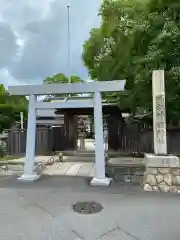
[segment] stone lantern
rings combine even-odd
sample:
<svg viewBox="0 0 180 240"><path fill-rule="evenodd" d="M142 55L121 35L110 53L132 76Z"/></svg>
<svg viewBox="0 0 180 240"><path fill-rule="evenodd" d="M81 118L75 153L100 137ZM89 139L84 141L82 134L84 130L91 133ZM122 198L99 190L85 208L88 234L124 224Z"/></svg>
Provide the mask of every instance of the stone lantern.
<svg viewBox="0 0 180 240"><path fill-rule="evenodd" d="M80 142L80 149L85 149L85 125L83 119L81 118L78 125L79 138Z"/></svg>

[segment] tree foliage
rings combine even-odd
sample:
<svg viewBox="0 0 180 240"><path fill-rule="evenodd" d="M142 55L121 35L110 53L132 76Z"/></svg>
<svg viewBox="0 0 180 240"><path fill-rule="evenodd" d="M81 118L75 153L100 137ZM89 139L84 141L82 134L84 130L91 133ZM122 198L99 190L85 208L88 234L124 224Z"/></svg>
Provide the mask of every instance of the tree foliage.
<svg viewBox="0 0 180 240"><path fill-rule="evenodd" d="M59 73L52 76L48 77L47 76L44 80L44 84L54 84L65 83L69 83L69 79L66 75L62 73ZM81 77L75 76L71 76L70 78L70 82L73 83L79 83L83 81L79 78Z"/></svg>
<svg viewBox="0 0 180 240"><path fill-rule="evenodd" d="M6 90L5 89L3 85L0 85L0 132L1 132L5 129L9 129L16 121L20 121L20 112L23 112L24 114L25 119L26 121L27 113L27 106L28 102L26 98L21 96L10 96Z"/></svg>
<svg viewBox="0 0 180 240"><path fill-rule="evenodd" d="M141 109L145 112L152 112L152 91L151 82L153 70L161 69L165 69L166 85L166 91L167 111L168 121L177 122L180 116L180 14L180 2L177 0L149 0L145 1L133 0L105 0L102 5L100 11L100 15L102 20L100 28L92 29L90 34L90 38L84 43L83 60L89 71L91 78L98 81L105 80L109 80L126 79L126 84L127 96L118 96L121 108L129 108L133 114Z"/></svg>
<svg viewBox="0 0 180 240"><path fill-rule="evenodd" d="M61 73L58 73L52 76L48 77L47 76L44 80L44 84L54 84L69 83L69 82L72 83L79 83L83 82L80 77L72 75L70 78L70 80L65 74ZM52 96L59 97L65 97L69 95L67 94L56 94ZM49 98L45 98L44 102L45 101L49 101ZM73 96L75 96L78 94L73 94ZM72 97L72 94L71 95Z"/></svg>

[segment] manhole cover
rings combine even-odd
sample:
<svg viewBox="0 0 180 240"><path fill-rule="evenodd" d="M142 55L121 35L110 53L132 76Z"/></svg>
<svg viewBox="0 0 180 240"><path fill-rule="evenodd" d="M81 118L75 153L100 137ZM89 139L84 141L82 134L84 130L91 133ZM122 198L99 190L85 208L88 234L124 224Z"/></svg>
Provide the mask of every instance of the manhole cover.
<svg viewBox="0 0 180 240"><path fill-rule="evenodd" d="M85 214L91 214L100 212L103 208L102 205L96 202L92 201L85 201L83 202L77 202L77 203L73 205L73 210L78 213Z"/></svg>

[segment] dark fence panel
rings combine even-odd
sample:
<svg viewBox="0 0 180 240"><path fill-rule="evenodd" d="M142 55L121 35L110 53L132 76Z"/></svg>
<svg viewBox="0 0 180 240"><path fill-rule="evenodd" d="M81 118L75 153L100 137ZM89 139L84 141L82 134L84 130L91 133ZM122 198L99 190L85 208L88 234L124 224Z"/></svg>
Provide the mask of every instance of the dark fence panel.
<svg viewBox="0 0 180 240"><path fill-rule="evenodd" d="M59 126L55 127L52 127L51 130L50 139L51 143L51 147L53 152L58 151L62 151L66 149L67 148L64 135L64 127L60 127Z"/></svg>
<svg viewBox="0 0 180 240"><path fill-rule="evenodd" d="M122 144L122 138L119 136L122 136L123 126L123 122L119 119L122 119L117 115L110 115L107 120L108 126L108 143L109 149L111 149L118 150L119 148Z"/></svg>
<svg viewBox="0 0 180 240"><path fill-rule="evenodd" d="M7 147L7 151L9 155L19 156L20 155L24 155L26 150L26 130L22 130L16 129L18 130L12 129L14 130L9 130L8 133Z"/></svg>
<svg viewBox="0 0 180 240"><path fill-rule="evenodd" d="M148 153L153 153L154 151L153 135L153 131L152 128L142 128L144 129L139 129L139 152Z"/></svg>
<svg viewBox="0 0 180 240"><path fill-rule="evenodd" d="M121 135L122 140L122 144L119 146L119 150L124 153L142 152L143 153L152 153L153 151L153 134L152 129L141 129L137 126L139 125L132 125L130 126L125 126L123 130L122 137Z"/></svg>
<svg viewBox="0 0 180 240"><path fill-rule="evenodd" d="M69 149L75 149L77 146L77 135L76 130L71 124L68 128L68 135L65 135L64 127L56 126L58 127L46 128L37 128L36 131L36 155L49 155L56 151L61 151ZM25 155L26 149L26 139L27 131L25 128L24 130L18 129L12 129L8 131L7 150L9 155L19 156L24 155Z"/></svg>
<svg viewBox="0 0 180 240"><path fill-rule="evenodd" d="M50 134L50 129L48 128L37 128L36 131L36 155L47 155L51 154L52 149L51 145L50 136L49 138Z"/></svg>
<svg viewBox="0 0 180 240"><path fill-rule="evenodd" d="M117 141L115 137L114 140L111 136L111 141L114 141L113 145L111 142L111 146L115 145L117 147L113 150L117 150L123 153L131 153L135 152L148 153L152 153L154 152L153 139L153 129L151 128L140 128L137 124L133 124L128 126L124 126L123 129L121 136L119 135L120 140ZM178 128L171 128L167 129L167 150L169 154L180 154L180 149L179 145L180 141L180 129Z"/></svg>
<svg viewBox="0 0 180 240"><path fill-rule="evenodd" d="M78 118L77 116L72 114L68 112L64 116L64 133L65 149L68 150L75 150L77 147L78 131L77 126L77 122Z"/></svg>
<svg viewBox="0 0 180 240"><path fill-rule="evenodd" d="M25 155L26 149L26 139L27 131L25 128L24 130L18 129L12 129L8 131L8 133L7 150L9 155L19 156L24 155ZM47 155L51 153L51 147L49 135L49 131L51 131L47 128L37 128L36 131L36 154L39 155Z"/></svg>
<svg viewBox="0 0 180 240"><path fill-rule="evenodd" d="M175 155L178 154L179 156L180 152L180 144L179 146L180 140L180 128L171 128L167 130L167 147L168 153L175 154Z"/></svg>

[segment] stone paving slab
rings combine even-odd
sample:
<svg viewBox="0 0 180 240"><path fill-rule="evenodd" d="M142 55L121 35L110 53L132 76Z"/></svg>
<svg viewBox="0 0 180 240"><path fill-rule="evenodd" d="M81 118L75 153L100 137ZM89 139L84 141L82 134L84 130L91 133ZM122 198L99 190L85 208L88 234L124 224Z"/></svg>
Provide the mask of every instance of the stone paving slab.
<svg viewBox="0 0 180 240"><path fill-rule="evenodd" d="M118 240L116 239L122 240L132 240L136 239L134 237L129 235L129 234L124 232L118 228L115 229L104 235L103 236L98 238L98 240ZM119 238L120 236L120 239Z"/></svg>
<svg viewBox="0 0 180 240"><path fill-rule="evenodd" d="M90 176L91 171L94 165L94 163L83 163L82 167L80 168L77 174L77 176Z"/></svg>
<svg viewBox="0 0 180 240"><path fill-rule="evenodd" d="M89 163L75 162L77 163L71 162L67 162L63 163L57 163L51 166L46 167L46 168L43 172L44 175L54 175L71 176L79 176L90 177L94 176L94 165L93 163Z"/></svg>
<svg viewBox="0 0 180 240"><path fill-rule="evenodd" d="M54 165L46 167L43 171L43 175L52 175L50 176L54 175L63 175L65 174L60 174L59 171L59 169L55 166Z"/></svg>
<svg viewBox="0 0 180 240"><path fill-rule="evenodd" d="M92 177L96 176L95 175L95 164L92 168L89 176Z"/></svg>
<svg viewBox="0 0 180 240"><path fill-rule="evenodd" d="M71 166L73 164L69 163L56 163L58 164L54 164L50 166L45 166L47 167L43 170L43 174L46 175L60 175L64 176L67 171Z"/></svg>
<svg viewBox="0 0 180 240"><path fill-rule="evenodd" d="M52 228L46 230L42 235L42 236L39 237L38 240L84 240L77 235L77 234L72 231L69 231L71 230L65 228L60 225L55 225L57 226L52 226Z"/></svg>
<svg viewBox="0 0 180 240"><path fill-rule="evenodd" d="M111 219L107 217L107 212L88 216L79 215L66 212L61 218L62 221L64 226L68 227L69 225L69 228L78 233L79 236L83 239L90 240L100 238L98 237L104 235L108 232L117 227L117 221L116 223L115 219ZM100 224L100 222L103 222L103 224Z"/></svg>
<svg viewBox="0 0 180 240"><path fill-rule="evenodd" d="M81 163L76 163L72 164L70 168L69 168L65 174L67 176L77 176L78 173L83 164Z"/></svg>
<svg viewBox="0 0 180 240"><path fill-rule="evenodd" d="M73 163L69 162L68 163L64 163L60 165L59 165L58 169L55 165L55 168L58 174L61 175L65 175L68 170L69 170Z"/></svg>
<svg viewBox="0 0 180 240"><path fill-rule="evenodd" d="M5 189L1 189L0 192L1 196L0 203L0 239L5 240L28 240L37 239L37 236L41 234L44 230L44 228L48 226L50 218L49 216L34 205L29 203L27 200L20 196L18 192L13 190Z"/></svg>

